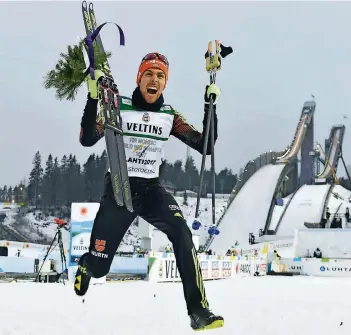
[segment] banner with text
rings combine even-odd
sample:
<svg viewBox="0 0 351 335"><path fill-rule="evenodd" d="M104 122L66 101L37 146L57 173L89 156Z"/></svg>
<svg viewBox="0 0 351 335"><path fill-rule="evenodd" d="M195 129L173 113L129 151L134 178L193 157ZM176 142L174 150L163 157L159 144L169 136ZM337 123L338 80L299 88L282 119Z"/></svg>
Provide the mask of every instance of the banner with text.
<svg viewBox="0 0 351 335"><path fill-rule="evenodd" d="M286 272L299 273L302 275L316 276L331 277L351 277L351 259L332 259L324 258L320 259L316 258L296 258L290 259L283 258L278 260L273 261L272 266L272 270L276 272Z"/></svg>
<svg viewBox="0 0 351 335"><path fill-rule="evenodd" d="M94 220L99 207L99 203L72 203L71 208L70 238L70 244L68 266L69 266L68 271L69 280L73 282L77 267L78 261L83 254L89 251L90 239L92 229ZM108 257L103 253L106 241L98 240L95 243L95 250L91 251L96 253L95 257ZM105 283L106 277L96 279L92 277L92 283Z"/></svg>
<svg viewBox="0 0 351 335"><path fill-rule="evenodd" d="M266 275L266 257L224 257L223 259L219 259L216 257L201 257L201 254L198 259L202 274L204 280L209 280L231 278L238 275L243 276ZM149 281L164 282L181 281L174 256L169 255L166 257L158 257L153 264L149 274Z"/></svg>

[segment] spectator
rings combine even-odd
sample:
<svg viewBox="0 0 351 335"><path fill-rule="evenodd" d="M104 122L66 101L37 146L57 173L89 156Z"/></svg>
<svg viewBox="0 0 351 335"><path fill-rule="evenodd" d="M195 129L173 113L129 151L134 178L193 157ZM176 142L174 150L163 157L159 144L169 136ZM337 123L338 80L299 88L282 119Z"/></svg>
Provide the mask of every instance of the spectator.
<svg viewBox="0 0 351 335"><path fill-rule="evenodd" d="M275 249L273 253L274 259L274 260L281 259L281 257L277 252Z"/></svg>
<svg viewBox="0 0 351 335"><path fill-rule="evenodd" d="M331 222L330 227L332 229L336 229L337 227L337 220L336 218L337 214L335 214L335 215Z"/></svg>
<svg viewBox="0 0 351 335"><path fill-rule="evenodd" d="M276 250L274 250L273 253L269 252L268 255L267 269L267 273L269 273L273 270L271 270L272 266L272 262L278 260L276 259L280 259L280 257Z"/></svg>
<svg viewBox="0 0 351 335"><path fill-rule="evenodd" d="M336 222L336 226L335 228L343 229L342 228L342 222L341 215L337 215Z"/></svg>
<svg viewBox="0 0 351 335"><path fill-rule="evenodd" d="M346 219L346 223L349 223L350 219L349 221L350 217L349 209L350 208L346 207L345 217Z"/></svg>
<svg viewBox="0 0 351 335"><path fill-rule="evenodd" d="M319 248L315 248L317 249L314 251L313 257L316 258L322 258L322 253Z"/></svg>
<svg viewBox="0 0 351 335"><path fill-rule="evenodd" d="M323 218L322 219L320 223L320 228L325 229L327 221L327 219Z"/></svg>
<svg viewBox="0 0 351 335"><path fill-rule="evenodd" d="M306 251L305 258L311 258L310 251L308 248Z"/></svg>
<svg viewBox="0 0 351 335"><path fill-rule="evenodd" d="M329 209L329 207L327 207L326 212L326 218L328 222L331 215Z"/></svg>

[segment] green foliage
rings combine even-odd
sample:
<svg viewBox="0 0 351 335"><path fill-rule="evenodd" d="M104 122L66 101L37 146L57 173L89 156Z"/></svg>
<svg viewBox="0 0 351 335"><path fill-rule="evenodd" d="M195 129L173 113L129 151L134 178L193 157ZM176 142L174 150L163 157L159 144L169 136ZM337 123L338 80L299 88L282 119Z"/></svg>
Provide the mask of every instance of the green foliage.
<svg viewBox="0 0 351 335"><path fill-rule="evenodd" d="M82 39L78 45L68 46L67 49L67 53L61 53L60 58L55 67L44 76L44 87L47 89L54 88L56 91L56 97L60 100L64 99L73 101L74 100L79 88L84 81L87 74L85 71L87 67L84 60L83 49L85 47L85 43ZM103 65L107 59L111 57L111 52L101 53L94 42L95 69L103 70Z"/></svg>

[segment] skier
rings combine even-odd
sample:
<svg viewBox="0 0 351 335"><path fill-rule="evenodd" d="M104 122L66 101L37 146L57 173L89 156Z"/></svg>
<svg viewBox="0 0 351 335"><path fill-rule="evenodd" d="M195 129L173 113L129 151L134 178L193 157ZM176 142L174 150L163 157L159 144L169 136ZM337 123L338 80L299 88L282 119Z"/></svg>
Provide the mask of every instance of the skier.
<svg viewBox="0 0 351 335"><path fill-rule="evenodd" d="M106 172L104 191L92 230L89 251L80 258L76 275L74 288L77 295L82 296L87 292L91 277L100 278L108 273L116 251L131 223L138 215L166 234L172 243L178 269L182 280L184 295L192 328L197 330L215 328L223 326L225 320L220 316L216 316L210 311L195 247L192 240L192 234L175 199L159 183L159 169L163 155L164 145L171 134L198 152L203 154L204 139L210 94L214 100L215 141L217 137L217 119L215 107L221 92L215 84L206 86L203 128L203 133L199 132L185 120L183 116L169 105L164 103L163 92L166 86L168 78L169 62L164 55L154 52L146 55L142 60L137 73L136 86L131 98L121 96L119 100L123 126L125 148L134 212L130 212L124 207L119 206L115 203L110 173ZM102 117L97 117L98 97L98 82L104 75L102 71L95 70L95 81L88 75L86 79L89 92L81 123L80 141L83 146L91 147L104 136ZM207 155L211 154L211 146L208 144Z"/></svg>

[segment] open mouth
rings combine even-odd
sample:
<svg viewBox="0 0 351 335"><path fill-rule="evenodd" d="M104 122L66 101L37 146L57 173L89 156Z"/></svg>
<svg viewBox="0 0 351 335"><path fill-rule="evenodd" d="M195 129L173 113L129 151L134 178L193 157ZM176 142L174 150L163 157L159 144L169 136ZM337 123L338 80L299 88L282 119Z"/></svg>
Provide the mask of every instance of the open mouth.
<svg viewBox="0 0 351 335"><path fill-rule="evenodd" d="M157 92L158 91L156 87L148 87L147 89L147 93L150 95L155 95Z"/></svg>

